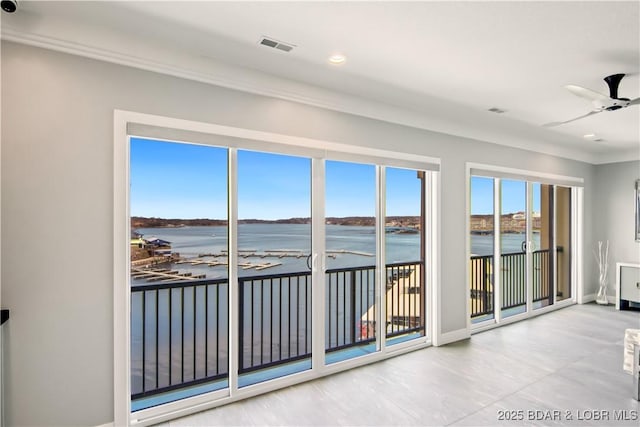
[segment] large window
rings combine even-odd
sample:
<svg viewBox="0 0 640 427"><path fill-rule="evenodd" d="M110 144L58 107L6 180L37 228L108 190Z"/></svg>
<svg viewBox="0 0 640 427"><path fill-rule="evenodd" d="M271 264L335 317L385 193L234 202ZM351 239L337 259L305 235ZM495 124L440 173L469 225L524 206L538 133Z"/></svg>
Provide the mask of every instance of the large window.
<svg viewBox="0 0 640 427"><path fill-rule="evenodd" d="M227 176L228 149L223 148L136 138L130 138L130 213L131 235L130 249L131 325L131 406L134 411L176 400L175 390L187 390L192 395L228 388L229 335L228 233Z"/></svg>
<svg viewBox="0 0 640 427"><path fill-rule="evenodd" d="M391 167L381 156L366 155L358 162L334 149L329 152L222 136L186 133L170 141L158 137L167 130L142 126L127 137L128 180L128 221L125 228L130 239L123 251L128 257L126 293L130 312L125 318L130 339L127 346L128 386L131 419L142 420L202 402L221 402L262 392L389 356L388 347L412 349L429 344L427 323L430 301L427 294L429 221L427 197L433 164L390 158Z"/></svg>
<svg viewBox="0 0 640 427"><path fill-rule="evenodd" d="M470 206L471 213L470 222L470 306L472 321L477 322L494 318L494 246L495 240L494 193L494 178L471 177Z"/></svg>
<svg viewBox="0 0 640 427"><path fill-rule="evenodd" d="M575 257L572 250L575 226L574 198L574 188L555 184L536 182L535 178L516 179L513 172L502 174L498 170L493 177L491 170L482 170L480 174L474 176L472 168L469 184L470 206L469 231L469 290L471 323L478 326L501 322L512 317L519 318L555 305L562 301L573 302L575 280L572 274Z"/></svg>
<svg viewBox="0 0 640 427"><path fill-rule="evenodd" d="M424 335L426 322L425 299L425 219L425 172L411 169L385 168L385 192L386 196L385 215L385 257L386 261L385 284L386 291L385 302L386 310L385 315L387 345L394 345L416 336Z"/></svg>
<svg viewBox="0 0 640 427"><path fill-rule="evenodd" d="M325 165L326 181L326 264L328 268L325 273L325 335L326 363L333 363L377 351L376 333L377 317L379 308L376 283L376 250L378 238L376 223L376 201L377 197L376 178L376 165L328 160Z"/></svg>
<svg viewBox="0 0 640 427"><path fill-rule="evenodd" d="M311 255L311 158L242 150L238 150L237 161L238 190L237 265L239 300L239 383L241 387L311 369L310 359L312 339L311 324L311 274L307 261Z"/></svg>

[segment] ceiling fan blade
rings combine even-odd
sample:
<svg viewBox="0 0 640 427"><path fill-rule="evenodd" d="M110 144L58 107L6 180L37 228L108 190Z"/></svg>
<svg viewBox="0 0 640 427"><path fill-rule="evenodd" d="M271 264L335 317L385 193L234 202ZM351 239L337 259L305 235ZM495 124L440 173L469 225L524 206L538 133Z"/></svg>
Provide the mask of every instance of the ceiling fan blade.
<svg viewBox="0 0 640 427"><path fill-rule="evenodd" d="M565 88L575 95L588 100L593 101L605 101L611 99L607 96L589 89L574 85L566 85Z"/></svg>
<svg viewBox="0 0 640 427"><path fill-rule="evenodd" d="M596 111L592 111L586 114L566 121L560 122L554 122L543 124L543 127L553 127L571 122L602 112L602 110L598 110Z"/></svg>
<svg viewBox="0 0 640 427"><path fill-rule="evenodd" d="M636 98L636 99L631 100L629 104L627 105L635 105L640 104L640 98Z"/></svg>

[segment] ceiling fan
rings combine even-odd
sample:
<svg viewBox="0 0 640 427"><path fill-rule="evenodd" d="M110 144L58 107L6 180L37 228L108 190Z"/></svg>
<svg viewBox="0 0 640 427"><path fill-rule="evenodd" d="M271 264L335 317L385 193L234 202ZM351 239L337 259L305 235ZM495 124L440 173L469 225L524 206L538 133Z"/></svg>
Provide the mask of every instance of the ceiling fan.
<svg viewBox="0 0 640 427"><path fill-rule="evenodd" d="M631 99L618 97L618 87L625 74L615 74L603 78L609 88L609 96L600 93L589 89L574 85L568 85L564 87L575 95L588 100L592 102L594 109L586 114L572 119L560 122L553 122L544 124L543 127L552 127L564 124L596 114L606 111L613 111L633 105L640 105L640 98Z"/></svg>

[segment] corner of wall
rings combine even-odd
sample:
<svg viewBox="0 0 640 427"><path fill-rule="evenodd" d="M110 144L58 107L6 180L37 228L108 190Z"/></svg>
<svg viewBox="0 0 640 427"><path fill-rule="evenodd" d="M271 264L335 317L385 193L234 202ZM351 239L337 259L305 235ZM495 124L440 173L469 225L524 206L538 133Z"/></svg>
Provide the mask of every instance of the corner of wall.
<svg viewBox="0 0 640 427"><path fill-rule="evenodd" d="M461 329L445 333L439 334L434 338L433 345L437 347L437 346L441 346L449 344L455 342L467 339L471 337L470 331L466 328Z"/></svg>

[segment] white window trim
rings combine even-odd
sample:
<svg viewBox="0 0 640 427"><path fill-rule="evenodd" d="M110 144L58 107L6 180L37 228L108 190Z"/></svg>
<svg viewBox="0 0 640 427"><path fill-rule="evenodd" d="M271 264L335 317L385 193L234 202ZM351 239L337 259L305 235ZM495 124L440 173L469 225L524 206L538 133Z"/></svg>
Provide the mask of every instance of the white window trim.
<svg viewBox="0 0 640 427"><path fill-rule="evenodd" d="M583 236L583 192L584 178L486 164L467 162L465 167L466 173L466 209L465 236L470 236L470 224L471 206L470 202L471 192L471 176L482 176L494 179L494 218L499 224L500 192L500 179L518 179L527 182L527 194L531 181L571 187L572 203L572 236L571 241L574 249L575 259L572 263L572 294L571 298L557 302L552 305L505 318L501 318L499 309L495 311L494 318L474 325L471 323L470 314L471 309L469 298L466 298L467 333L474 334L488 330L569 306L577 303L582 304L586 302L583 293L583 278L582 274L583 252L582 248ZM494 246L494 256L496 260L493 270L500 271L497 243L500 235L496 235ZM467 288L470 278L470 267L468 262L465 262L465 275ZM468 259L471 249L468 237L466 243L466 259ZM495 282L494 286L500 286L499 282ZM496 297L500 297L498 288ZM527 195L527 203L529 203L529 195ZM527 300L531 298L530 291Z"/></svg>
<svg viewBox="0 0 640 427"><path fill-rule="evenodd" d="M230 163L236 147L283 153L305 153L307 157L370 162L381 165L429 171L439 171L440 159L427 156L350 145L334 142L186 120L121 110L114 110L114 118L114 366L114 425L149 425L208 409L235 401L359 366L431 345L431 338L436 339L440 304L433 296L439 297L439 273L437 256L439 244L437 229L439 219L436 212L439 206L440 192L437 173L428 174L426 209L427 217L427 228L425 235L430 237L425 259L429 273L425 275L425 291L431 297L428 305L425 309L429 315L425 325L425 336L407 343L395 345L387 351L381 351L363 357L329 365L312 360L314 369L239 389L231 380L228 389L189 398L137 412L132 417L130 401L130 278L129 251L130 227L128 216L130 211L129 200L129 151L130 125L138 126L138 129L165 129L177 131L175 140L180 141L180 132L231 138L230 151ZM237 334L230 330L230 340L237 340ZM230 305L234 304L234 293L230 292ZM319 346L323 340L316 340L314 348ZM233 143L233 137L241 140L237 145ZM238 214L230 211L230 219ZM232 187L230 197L236 196ZM321 329L316 320L316 329ZM235 360L231 351L230 358Z"/></svg>

